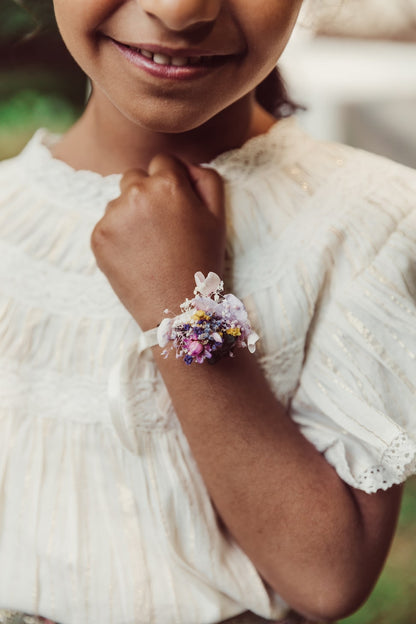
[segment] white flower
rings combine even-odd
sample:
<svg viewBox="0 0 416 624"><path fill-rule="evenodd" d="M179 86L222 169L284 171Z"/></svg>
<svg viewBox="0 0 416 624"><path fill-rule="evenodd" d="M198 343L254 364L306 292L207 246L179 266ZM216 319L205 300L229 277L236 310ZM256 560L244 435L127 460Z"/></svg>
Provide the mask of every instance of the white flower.
<svg viewBox="0 0 416 624"><path fill-rule="evenodd" d="M214 333L213 333L211 337L213 338L215 342L220 343L224 342L220 334L216 332Z"/></svg>
<svg viewBox="0 0 416 624"><path fill-rule="evenodd" d="M194 292L195 295L199 293L203 296L209 297L217 292L223 290L223 283L220 278L216 273L209 272L206 278L202 272L198 272L194 275L196 286Z"/></svg>
<svg viewBox="0 0 416 624"><path fill-rule="evenodd" d="M256 332L252 331L249 335L247 339L247 346L250 353L254 353L256 349L256 343L259 339L259 335Z"/></svg>
<svg viewBox="0 0 416 624"><path fill-rule="evenodd" d="M163 348L167 346L171 337L171 332L173 324L175 319L169 318L164 318L157 329L157 338L159 346Z"/></svg>

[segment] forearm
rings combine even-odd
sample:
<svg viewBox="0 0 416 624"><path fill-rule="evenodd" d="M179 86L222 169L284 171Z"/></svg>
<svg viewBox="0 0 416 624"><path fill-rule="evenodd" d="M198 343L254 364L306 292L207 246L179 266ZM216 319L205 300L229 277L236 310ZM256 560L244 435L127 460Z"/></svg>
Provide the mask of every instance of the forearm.
<svg viewBox="0 0 416 624"><path fill-rule="evenodd" d="M193 364L189 367L171 357L164 361L156 348L155 357L194 455L216 508L232 534L265 578L287 602L300 611L320 618L340 616L365 596L382 564L394 527L400 497L397 490L366 496L347 487L323 458L302 436L272 394L255 359L243 351L233 360L226 359L214 366ZM148 172L130 171L121 179L121 196L109 204L104 216L93 230L91 244L98 264L122 302L144 330L156 326L164 306L174 311L192 290L194 268L222 273L225 251L225 205L221 178L213 170L184 164L160 154L149 165Z"/></svg>
<svg viewBox="0 0 416 624"><path fill-rule="evenodd" d="M155 357L171 396L179 418L214 504L231 533L265 578L285 600L300 611L316 617L338 616L354 602L364 598L381 567L395 524L399 495L395 491L369 496L348 487L315 449L301 434L272 393L254 357L245 352L232 359L227 359L214 366L202 365L185 366L173 358L163 359L155 348ZM378 518L379 507L384 515Z"/></svg>

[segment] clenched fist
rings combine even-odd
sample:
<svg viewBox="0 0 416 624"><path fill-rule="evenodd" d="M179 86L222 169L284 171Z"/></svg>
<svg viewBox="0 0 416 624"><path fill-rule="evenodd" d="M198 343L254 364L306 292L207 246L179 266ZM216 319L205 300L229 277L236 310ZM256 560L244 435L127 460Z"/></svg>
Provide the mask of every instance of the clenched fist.
<svg viewBox="0 0 416 624"><path fill-rule="evenodd" d="M160 322L165 308L179 313L179 304L187 297L192 297L194 285L193 275L197 271L222 273L225 253L225 225L223 181L214 170L185 164L173 157L159 154L151 162L148 170L131 170L124 175L120 183L121 193L118 198L109 203L105 214L93 230L91 244L99 267L107 277L117 296L144 330L151 328Z"/></svg>

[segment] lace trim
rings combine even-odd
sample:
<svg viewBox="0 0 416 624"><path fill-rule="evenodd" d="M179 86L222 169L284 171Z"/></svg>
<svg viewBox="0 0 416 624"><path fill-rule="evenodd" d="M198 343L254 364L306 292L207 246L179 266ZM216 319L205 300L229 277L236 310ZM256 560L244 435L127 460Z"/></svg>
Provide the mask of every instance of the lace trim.
<svg viewBox="0 0 416 624"><path fill-rule="evenodd" d="M22 162L31 178L35 182L46 186L49 193L68 199L73 203L75 198L81 202L84 209L97 214L97 207L107 203L119 194L119 184L121 177L120 173L107 176L102 176L95 172L87 170L76 170L66 163L53 157L50 149L59 139L59 135L55 135L44 129L39 129L34 135L20 155L16 159Z"/></svg>
<svg viewBox="0 0 416 624"><path fill-rule="evenodd" d="M122 319L130 318L104 276L96 271L96 275L89 275L65 272L42 261L38 261L22 255L18 250L10 250L3 256L2 279L2 291L4 295L2 299L9 298L33 308L45 310L46 314L68 315L68 311L74 311L77 317L81 310L85 317L106 318L110 316Z"/></svg>
<svg viewBox="0 0 416 624"><path fill-rule="evenodd" d="M416 440L411 439L406 433L402 433L394 439L383 454L379 464L369 467L358 476L355 486L369 493L373 493L379 490L386 490L392 486L404 482L407 478L416 473Z"/></svg>
<svg viewBox="0 0 416 624"><path fill-rule="evenodd" d="M24 164L28 173L34 181L46 185L49 191L55 194L73 200L77 196L85 208L96 213L95 203L111 201L119 192L120 173L104 176L88 170L76 170L63 161L57 159L52 156L50 149L59 139L59 135L52 134L45 129L40 129L34 135L17 159ZM267 133L252 138L239 148L227 151L221 154L206 165L217 169L230 180L238 178L245 179L248 174L262 167L281 162L287 155L287 147L294 145L301 136L304 142L307 138L292 117L276 122Z"/></svg>

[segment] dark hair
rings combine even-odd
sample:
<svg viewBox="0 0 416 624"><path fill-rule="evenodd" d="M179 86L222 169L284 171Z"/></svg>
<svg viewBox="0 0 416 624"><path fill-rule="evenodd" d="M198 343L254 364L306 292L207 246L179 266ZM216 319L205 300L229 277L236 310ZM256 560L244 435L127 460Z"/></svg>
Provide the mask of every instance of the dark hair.
<svg viewBox="0 0 416 624"><path fill-rule="evenodd" d="M276 67L257 87L255 91L255 96L258 103L267 111L279 119L289 116L302 107L293 101L288 94L286 86L279 69Z"/></svg>

